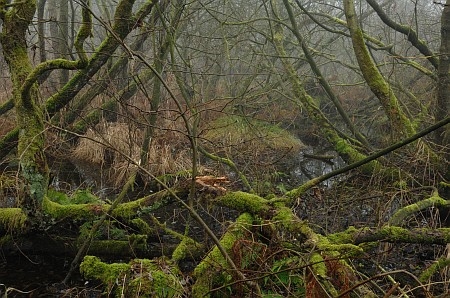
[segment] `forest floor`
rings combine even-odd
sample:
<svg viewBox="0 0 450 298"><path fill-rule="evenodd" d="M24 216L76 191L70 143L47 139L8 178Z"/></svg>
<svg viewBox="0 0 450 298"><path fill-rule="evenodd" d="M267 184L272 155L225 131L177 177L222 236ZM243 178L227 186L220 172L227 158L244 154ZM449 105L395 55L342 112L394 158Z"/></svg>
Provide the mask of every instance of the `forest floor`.
<svg viewBox="0 0 450 298"><path fill-rule="evenodd" d="M385 224L396 209L407 202L402 201L401 196L395 195L389 190L367 190L367 186L360 182L368 178L350 175L346 178L325 189L316 188L300 199L293 207L298 216L307 221L314 230L324 235L344 230L350 226L361 227L376 227ZM0 254L0 292L9 287L8 297L101 297L102 287L93 281L86 281L79 274L74 276L70 285L64 287L61 283L69 269L73 256L63 256L35 254L31 250L26 252L18 251L13 255ZM353 264L362 276L375 276L381 272L396 271L391 277L407 288L415 287L414 276L418 276L423 270L445 253L445 247L436 245L394 244L381 243L361 259L352 259ZM226 229L228 224L236 219L237 213L228 209L219 207L209 208L198 206L201 215L217 235L221 235ZM188 214L182 207L175 204L166 207L153 215L161 219L172 229L183 233ZM423 225L428 226L440 225L439 216L427 211L408 223L410 227ZM193 238L199 241L206 241L208 247L213 246L201 228L194 223L191 229ZM187 276L195 266L195 262L186 262L179 267ZM384 276L373 281L378 287L387 287L390 282ZM444 283L434 286L440 292L448 285ZM162 234L158 242L171 241ZM415 291L413 297L421 297L421 291ZM447 279L443 274L442 281ZM67 233L62 229L60 233ZM114 260L127 262L128 260ZM361 184L360 188L354 187Z"/></svg>

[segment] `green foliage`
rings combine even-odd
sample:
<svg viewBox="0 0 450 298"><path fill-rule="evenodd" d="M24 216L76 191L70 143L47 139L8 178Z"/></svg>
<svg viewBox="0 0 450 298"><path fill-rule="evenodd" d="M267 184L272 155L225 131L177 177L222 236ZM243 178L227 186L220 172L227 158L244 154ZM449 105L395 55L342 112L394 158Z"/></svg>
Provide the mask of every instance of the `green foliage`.
<svg viewBox="0 0 450 298"><path fill-rule="evenodd" d="M99 280L107 287L108 292L114 291L116 297L181 297L183 293L183 289L179 281L181 275L178 268L164 258L154 260L142 259L137 259L131 260L129 264L117 263L108 264L101 261L98 257L92 256L86 256L80 266L80 272L87 278L91 278Z"/></svg>
<svg viewBox="0 0 450 298"><path fill-rule="evenodd" d="M63 205L67 205L71 203L68 196L65 193L59 192L55 190L50 188L47 192L47 197L52 201Z"/></svg>
<svg viewBox="0 0 450 298"><path fill-rule="evenodd" d="M98 203L101 201L87 189L81 189L77 190L74 192L69 196L65 193L59 192L53 189L49 189L47 193L47 196L54 202L58 203L62 205L77 204L81 204Z"/></svg>
<svg viewBox="0 0 450 298"><path fill-rule="evenodd" d="M283 172L274 170L276 171L265 173L260 177L258 177L258 181L255 182L254 189L256 192L262 196L266 196L270 194L274 194L281 195L285 194L291 186L284 184L289 179L289 175Z"/></svg>
<svg viewBox="0 0 450 298"><path fill-rule="evenodd" d="M269 292L262 297L283 297L278 294L272 293L276 290L281 289L284 293L284 290L289 292L292 295L296 297L305 297L305 287L303 279L302 274L297 267L300 267L302 263L301 259L297 256L292 256L294 257L285 258L275 261L272 265L271 272L274 274L268 275L264 280L264 288L269 289L274 289L271 291L267 291Z"/></svg>
<svg viewBox="0 0 450 298"><path fill-rule="evenodd" d="M118 227L115 221L105 221L100 228L96 232L94 236L93 234L93 239L102 240L128 240L128 232L122 228ZM80 236L78 237L78 241L84 242L86 238L90 234L92 227L96 221L92 222L87 222L83 224L80 228Z"/></svg>
<svg viewBox="0 0 450 298"><path fill-rule="evenodd" d="M71 195L70 200L73 204L80 204L97 203L100 201L99 200L96 196L91 193L89 189L81 189L77 190Z"/></svg>

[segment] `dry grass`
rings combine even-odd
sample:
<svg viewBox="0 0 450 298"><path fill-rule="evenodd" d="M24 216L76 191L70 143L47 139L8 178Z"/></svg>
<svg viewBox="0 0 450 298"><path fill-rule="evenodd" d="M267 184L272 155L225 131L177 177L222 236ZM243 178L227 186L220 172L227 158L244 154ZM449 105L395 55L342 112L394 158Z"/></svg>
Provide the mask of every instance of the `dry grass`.
<svg viewBox="0 0 450 298"><path fill-rule="evenodd" d="M137 162L139 157L139 148L138 141L142 139L142 132L136 129L132 130L124 123L101 123L94 129L88 129L83 138L79 140L78 144L73 152L75 158L84 160L84 161L96 164L114 163L126 159L124 155Z"/></svg>
<svg viewBox="0 0 450 298"><path fill-rule="evenodd" d="M96 165L96 167L104 170L109 183L116 187L121 186L136 169L138 164L143 164L139 161L144 132L142 130L131 127L124 123L103 123L96 126L95 129L89 129L84 136L79 141L72 153L73 158L84 163L90 163ZM158 134L153 140L151 148L149 150L147 168L153 175L157 176L189 170L192 166L189 148L180 149L177 145L177 140L171 140L168 136L172 134Z"/></svg>
<svg viewBox="0 0 450 298"><path fill-rule="evenodd" d="M101 123L93 129L89 129L84 136L79 141L72 153L73 158L80 161L93 164L107 171L107 175L109 182L117 186L124 182L137 167L133 164L139 162L139 143L142 138L142 133L138 130L129 128L127 124L123 123Z"/></svg>

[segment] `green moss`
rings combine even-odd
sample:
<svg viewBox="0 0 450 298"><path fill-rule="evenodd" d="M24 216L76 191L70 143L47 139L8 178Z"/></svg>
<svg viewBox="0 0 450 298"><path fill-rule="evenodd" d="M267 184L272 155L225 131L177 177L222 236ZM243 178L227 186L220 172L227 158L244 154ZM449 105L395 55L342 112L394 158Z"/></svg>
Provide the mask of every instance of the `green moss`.
<svg viewBox="0 0 450 298"><path fill-rule="evenodd" d="M161 258L154 261L143 259L136 259L131 262L131 266L140 268L141 270L140 274L142 277L135 278L130 282L129 287L132 291L128 291L129 297L138 297L137 294L140 294L139 297L177 297L181 296L183 292L183 289L180 282L181 275L178 268L165 258ZM146 273L148 274L149 278L145 278ZM145 291L142 290L144 286Z"/></svg>
<svg viewBox="0 0 450 298"><path fill-rule="evenodd" d="M99 215L103 214L107 210L108 205L102 204L74 204L64 205L51 201L48 197L44 197L42 208L45 212L52 217L57 219L68 218L74 219L85 220L93 219Z"/></svg>
<svg viewBox="0 0 450 298"><path fill-rule="evenodd" d="M103 254L112 256L131 255L135 252L148 252L145 236L139 242L136 238L134 242L130 240L115 240L111 239L107 240L98 240L92 241L89 247L89 253L94 254ZM81 240L77 242L82 243Z"/></svg>
<svg viewBox="0 0 450 298"><path fill-rule="evenodd" d="M114 287L116 287L115 293L117 297L181 297L183 290L180 280L181 275L178 268L164 258L155 260L141 259L134 259L128 264L121 264L117 263L109 264L102 262L99 258L92 256L86 256L80 266L80 272L87 278L92 278L102 281L108 288L108 293Z"/></svg>
<svg viewBox="0 0 450 298"><path fill-rule="evenodd" d="M66 193L59 192L53 189L48 189L47 194L47 196L50 200L59 204L65 205L70 204L70 202L69 198Z"/></svg>
<svg viewBox="0 0 450 298"><path fill-rule="evenodd" d="M276 213L272 218L273 221L278 221L283 222L284 225L288 225L288 223L294 221L295 217L291 209L282 205L281 206L277 206Z"/></svg>
<svg viewBox="0 0 450 298"><path fill-rule="evenodd" d="M130 267L129 264L117 263L107 264L101 261L98 257L92 256L85 256L82 263L80 265L80 271L84 276L86 278L91 278L99 280L103 283L109 287L112 287L118 278L129 271Z"/></svg>
<svg viewBox="0 0 450 298"><path fill-rule="evenodd" d="M195 251L197 251L201 248L192 238L188 237L183 237L182 241L181 241L173 252L172 255L172 260L176 262L177 262L186 258L193 255L193 254L196 255Z"/></svg>
<svg viewBox="0 0 450 298"><path fill-rule="evenodd" d="M149 213L159 209L164 206L168 205L175 200L167 190L164 190L153 194L136 200L119 204L112 212L113 217L127 218L131 218L136 217L136 213ZM174 192L177 194L177 191Z"/></svg>
<svg viewBox="0 0 450 298"><path fill-rule="evenodd" d="M252 214L261 214L266 212L270 210L270 207L267 200L257 195L239 191L235 192L229 192L224 195L217 198L215 202L223 206L226 206L235 210L243 212L248 212Z"/></svg>
<svg viewBox="0 0 450 298"><path fill-rule="evenodd" d="M99 203L101 202L98 197L92 194L90 190L86 189L77 189L70 197L70 202L73 204L82 204L95 203Z"/></svg>
<svg viewBox="0 0 450 298"><path fill-rule="evenodd" d="M150 235L154 233L154 229L149 226L147 222L140 218L136 218L132 220L131 223L138 228L139 232L142 234Z"/></svg>
<svg viewBox="0 0 450 298"><path fill-rule="evenodd" d="M322 251L326 251L336 257L340 253L347 255L360 255L363 250L358 246L351 244L352 242L351 230L346 232L347 233L334 234L330 237L321 235L314 232L309 226L307 222L301 221L297 218L290 208L284 206L280 204L276 207L277 213L272 217L272 221L280 225L285 229L294 234L300 234L307 238L307 243L305 243Z"/></svg>
<svg viewBox="0 0 450 298"><path fill-rule="evenodd" d="M325 263L323 258L320 254L320 253L315 252L314 254L313 252L310 258L311 266L313 269L314 273L322 278L326 278L327 276L327 271Z"/></svg>
<svg viewBox="0 0 450 298"><path fill-rule="evenodd" d="M450 259L445 257L441 257L425 270L422 273L419 277L419 280L423 283L428 283L430 282L433 275L440 272L440 271L446 267L450 266Z"/></svg>
<svg viewBox="0 0 450 298"><path fill-rule="evenodd" d="M300 186L289 191L284 195L291 200L292 200L296 199L300 197L308 190L312 187L318 184L319 179L318 178L314 178L309 180Z"/></svg>
<svg viewBox="0 0 450 298"><path fill-rule="evenodd" d="M16 73L18 82L14 82L14 94L15 104L19 128L18 151L19 161L21 172L29 198L26 202L27 207L33 210L40 207L47 190L49 176L49 172L46 159L44 152L45 142L45 138L42 132L45 131L43 120L43 113L36 103L38 96L37 86L33 83L31 87L27 90L22 89L22 85L31 68L27 56L23 57L19 57L16 59L23 59L20 64L12 67L24 67ZM28 69L26 72L23 69Z"/></svg>
<svg viewBox="0 0 450 298"><path fill-rule="evenodd" d="M417 213L418 211L423 210L430 207L437 206L444 206L448 205L448 202L439 196L439 195L436 191L431 197L417 202L413 204L411 204L399 209L390 219L389 224L399 226L404 222L406 218L412 215Z"/></svg>
<svg viewBox="0 0 450 298"><path fill-rule="evenodd" d="M362 232L362 230L361 229L357 229L353 226L349 226L345 231L327 235L327 237L331 242L336 243L342 243L340 244L347 243L352 243L354 238L353 236L355 233Z"/></svg>
<svg viewBox="0 0 450 298"><path fill-rule="evenodd" d="M112 211L112 215L115 217L127 218L131 218L136 216L137 211L141 209L143 204L145 201L145 199L140 199L136 200L120 204Z"/></svg>
<svg viewBox="0 0 450 298"><path fill-rule="evenodd" d="M317 245L318 248L323 251L327 251L334 256L338 256L338 253L347 257L350 256L357 256L362 254L363 250L361 247L348 243L334 243L330 242L330 239L326 236L318 235L318 239L319 241Z"/></svg>
<svg viewBox="0 0 450 298"><path fill-rule="evenodd" d="M194 270L193 275L196 281L192 289L192 293L193 297L202 297L206 292L207 294L213 285L218 286L223 285L231 281L232 276L228 270L229 266L226 260L216 246L210 252L197 266ZM244 213L238 217L238 218L233 226L231 226L221 239L220 242L224 248L228 253L232 253L232 248L235 242L246 235L248 227L253 223L253 218L249 213Z"/></svg>
<svg viewBox="0 0 450 298"><path fill-rule="evenodd" d="M0 228L4 230L9 231L16 232L24 229L26 225L27 216L26 215L20 208L0 208Z"/></svg>

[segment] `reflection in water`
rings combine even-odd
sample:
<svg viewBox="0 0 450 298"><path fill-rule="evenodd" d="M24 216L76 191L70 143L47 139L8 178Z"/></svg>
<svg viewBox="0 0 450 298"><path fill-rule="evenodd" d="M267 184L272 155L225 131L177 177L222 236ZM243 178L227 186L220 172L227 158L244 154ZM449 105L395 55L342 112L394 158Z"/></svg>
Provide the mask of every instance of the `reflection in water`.
<svg viewBox="0 0 450 298"><path fill-rule="evenodd" d="M298 159L298 166L292 171L292 175L300 184L304 183L309 180L314 178L328 173L338 169L345 166L345 162L338 155L335 151L327 151L322 149L318 150L314 148L310 147L303 150L302 151ZM333 177L323 182L323 186L329 187L340 177Z"/></svg>

